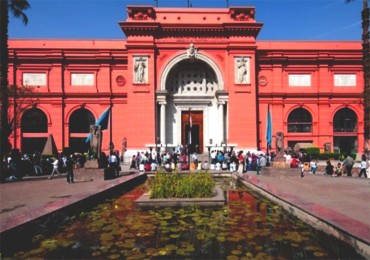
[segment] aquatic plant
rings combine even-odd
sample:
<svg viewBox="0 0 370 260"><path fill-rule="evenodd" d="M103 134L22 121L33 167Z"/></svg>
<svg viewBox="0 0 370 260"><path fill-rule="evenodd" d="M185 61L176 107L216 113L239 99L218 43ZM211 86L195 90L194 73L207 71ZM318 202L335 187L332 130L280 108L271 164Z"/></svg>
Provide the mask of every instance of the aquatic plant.
<svg viewBox="0 0 370 260"><path fill-rule="evenodd" d="M151 184L150 198L202 198L211 197L216 184L211 175L207 172L197 172L193 173L181 174L177 172L172 173L162 172L157 172Z"/></svg>

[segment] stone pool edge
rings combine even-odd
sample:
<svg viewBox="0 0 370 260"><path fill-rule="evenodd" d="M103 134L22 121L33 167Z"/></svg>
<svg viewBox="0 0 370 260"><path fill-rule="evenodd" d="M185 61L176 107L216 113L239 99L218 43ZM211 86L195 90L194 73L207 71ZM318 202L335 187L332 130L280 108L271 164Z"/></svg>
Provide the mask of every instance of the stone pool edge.
<svg viewBox="0 0 370 260"><path fill-rule="evenodd" d="M178 199L180 198L158 199L151 199L149 194L145 194L140 197L135 201L137 206L142 207L168 206L174 207L179 205L180 207L194 204L202 206L222 206L226 204L228 198L225 198L223 190L218 185L215 189L215 196L208 198L186 198Z"/></svg>

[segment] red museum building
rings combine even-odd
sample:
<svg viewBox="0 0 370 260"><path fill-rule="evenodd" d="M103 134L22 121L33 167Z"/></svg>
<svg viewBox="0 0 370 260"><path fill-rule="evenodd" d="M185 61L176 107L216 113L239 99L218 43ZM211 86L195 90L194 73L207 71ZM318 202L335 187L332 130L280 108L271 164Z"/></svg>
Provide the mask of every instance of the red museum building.
<svg viewBox="0 0 370 260"><path fill-rule="evenodd" d="M111 140L118 151L122 149L122 140L126 137L128 154L144 150L158 142L167 147L187 144L190 113L192 124L192 143L199 145L200 151L207 151L208 145L219 146L222 142L244 150L267 149L266 130L268 104L272 115L273 151L276 132L284 133L284 147L292 147L297 143L311 143L323 150L325 145L330 151L349 152L362 152L364 145L364 89L361 42L329 41L258 41L257 37L264 24L255 20L255 7L235 7L216 9L178 8L154 8L150 6L127 6L128 18L119 24L127 38L120 40L93 40L29 39L9 41L9 83L14 86L26 86L33 89L28 102L19 102L22 97L16 96L10 100L14 107L24 106L11 139L12 145L25 153L32 153L36 150L42 150L48 136L52 135L59 150L68 147L77 153L88 150L85 141L91 126L107 108L112 107L109 127L104 132L102 150L107 152Z"/></svg>

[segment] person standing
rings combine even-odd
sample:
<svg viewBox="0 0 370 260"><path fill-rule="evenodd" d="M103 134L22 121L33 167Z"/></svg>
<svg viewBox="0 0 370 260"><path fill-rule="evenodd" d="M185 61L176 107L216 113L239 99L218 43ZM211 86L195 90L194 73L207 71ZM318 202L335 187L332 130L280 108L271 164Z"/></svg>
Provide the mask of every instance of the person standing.
<svg viewBox="0 0 370 260"><path fill-rule="evenodd" d="M109 165L110 168L114 171L114 175L117 176L119 175L118 166L118 159L115 153L113 152L112 151L108 159Z"/></svg>
<svg viewBox="0 0 370 260"><path fill-rule="evenodd" d="M53 169L51 175L50 174L49 179L50 181L53 177L55 172L56 173L60 176L61 176L61 174L58 169L59 163L58 157L57 159L56 157L52 164L53 165Z"/></svg>
<svg viewBox="0 0 370 260"><path fill-rule="evenodd" d="M310 162L310 173L315 174L317 167L317 161L316 159L312 159Z"/></svg>
<svg viewBox="0 0 370 260"><path fill-rule="evenodd" d="M359 177L363 176L361 175L364 174L364 177L367 178L367 174L366 171L367 165L366 156L362 156L362 159L360 167L361 168L358 176Z"/></svg>
<svg viewBox="0 0 370 260"><path fill-rule="evenodd" d="M344 160L343 165L345 165L346 169L347 177L352 177L352 170L354 163L354 159L350 156L348 155L346 159Z"/></svg>
<svg viewBox="0 0 370 260"><path fill-rule="evenodd" d="M328 175L332 176L334 172L334 168L329 159L327 162L326 168L325 166L325 171L324 175Z"/></svg>
<svg viewBox="0 0 370 260"><path fill-rule="evenodd" d="M37 151L35 151L34 155L33 153L33 158L32 158L35 174L38 175L38 174L42 175L43 172L40 163L41 165L41 156L39 152Z"/></svg>
<svg viewBox="0 0 370 260"><path fill-rule="evenodd" d="M72 183L74 183L74 174L73 170L74 166L74 162L72 158L72 154L68 159L67 157L66 164L67 178L67 182L71 184Z"/></svg>
<svg viewBox="0 0 370 260"><path fill-rule="evenodd" d="M259 173L262 168L266 166L267 162L265 156L262 154L260 154L260 156L257 160L257 175L261 174Z"/></svg>

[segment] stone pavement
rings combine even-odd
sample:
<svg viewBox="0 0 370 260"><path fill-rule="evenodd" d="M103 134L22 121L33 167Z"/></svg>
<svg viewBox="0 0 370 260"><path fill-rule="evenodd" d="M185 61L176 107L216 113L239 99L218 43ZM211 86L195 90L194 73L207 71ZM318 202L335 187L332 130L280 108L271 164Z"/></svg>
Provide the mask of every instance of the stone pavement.
<svg viewBox="0 0 370 260"><path fill-rule="evenodd" d="M319 171L315 176L308 173L301 179L298 169L272 168L265 168L258 177L253 170L244 175L234 174L248 186L262 193L270 199L282 205L289 211L305 219L313 225L347 241L370 259L370 179L354 177L337 177L325 176ZM4 231L23 223L95 194L123 183L131 178L143 175L139 172L129 173L128 165L123 165L120 178L105 181L101 178L81 178L73 184L67 184L65 177L49 180L45 177L34 179L30 178L17 182L0 184L0 232Z"/></svg>
<svg viewBox="0 0 370 260"><path fill-rule="evenodd" d="M314 175L307 172L301 178L299 169L281 168L265 168L258 177L253 171L246 174L237 174L240 179L249 187L281 205L288 211L309 223L313 226L348 242L369 259L370 259L370 178L349 177L345 176L337 177L328 176L319 171Z"/></svg>

